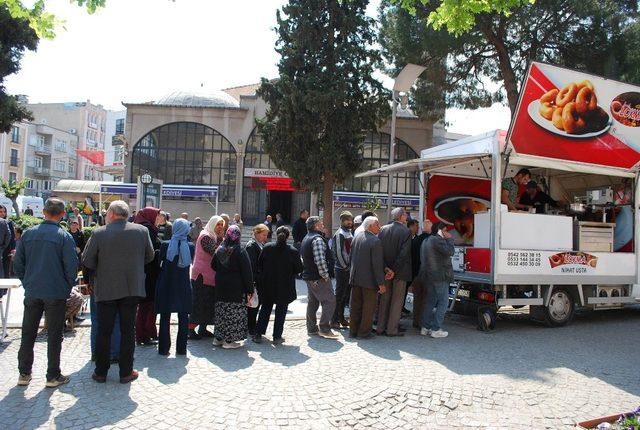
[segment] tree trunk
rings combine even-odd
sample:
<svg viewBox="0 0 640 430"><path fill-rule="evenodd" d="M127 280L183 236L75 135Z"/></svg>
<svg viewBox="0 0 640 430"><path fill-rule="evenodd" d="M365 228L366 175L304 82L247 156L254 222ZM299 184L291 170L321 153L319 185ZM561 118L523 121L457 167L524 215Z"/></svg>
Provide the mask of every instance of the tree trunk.
<svg viewBox="0 0 640 430"><path fill-rule="evenodd" d="M20 218L21 215L19 209L17 202L17 197L12 197L14 198L11 198L13 208L15 212L17 218ZM10 215L8 214L7 214L8 216Z"/></svg>
<svg viewBox="0 0 640 430"><path fill-rule="evenodd" d="M325 227L328 231L330 235L332 231L333 209L333 191L335 180L331 172L326 172L324 175L323 187L322 200L324 205L323 220Z"/></svg>
<svg viewBox="0 0 640 430"><path fill-rule="evenodd" d="M487 25L482 28L482 30L488 42L495 47L498 58L500 72L502 76L508 102L512 115L515 115L519 96L518 91L518 85L515 73L510 62L510 55L505 44L503 39L493 31L494 30Z"/></svg>

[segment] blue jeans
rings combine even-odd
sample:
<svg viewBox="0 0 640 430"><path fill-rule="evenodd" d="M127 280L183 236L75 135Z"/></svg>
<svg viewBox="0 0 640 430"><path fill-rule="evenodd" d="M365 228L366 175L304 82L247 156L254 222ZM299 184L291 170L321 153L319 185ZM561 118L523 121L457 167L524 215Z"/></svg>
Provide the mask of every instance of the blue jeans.
<svg viewBox="0 0 640 430"><path fill-rule="evenodd" d="M98 330L98 323L97 308L94 296L92 293L90 297L91 325L90 340L92 356L95 354L95 347ZM120 326L119 317L116 315L114 327L111 338L110 351L110 359L119 358L120 352Z"/></svg>
<svg viewBox="0 0 640 430"><path fill-rule="evenodd" d="M426 300L422 318L422 326L429 330L436 331L440 330L444 319L444 317L449 305L449 282L428 282L426 290Z"/></svg>

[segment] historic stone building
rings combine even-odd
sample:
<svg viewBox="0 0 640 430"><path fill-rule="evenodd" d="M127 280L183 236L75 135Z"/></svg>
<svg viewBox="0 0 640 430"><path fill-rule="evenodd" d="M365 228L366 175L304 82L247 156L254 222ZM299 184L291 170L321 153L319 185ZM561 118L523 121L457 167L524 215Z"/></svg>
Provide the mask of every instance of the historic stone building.
<svg viewBox="0 0 640 430"><path fill-rule="evenodd" d="M303 208L316 209L311 193L293 188L285 172L279 171L264 151L262 140L256 128L256 119L265 117L266 103L254 93L258 85L249 85L211 93L185 92L173 92L152 102L134 103L123 103L127 109L125 132L126 139L124 182L136 182L138 176L146 172L168 184L189 185L214 185L219 187L219 212L241 213L246 223L251 224L262 221L267 213L281 212L286 221L293 222ZM417 157L421 149L443 142L445 138L444 129L418 118L406 110L400 110L396 130L397 142L395 158L400 161ZM380 129L367 131L363 147L366 169L389 163L389 123ZM186 211L193 216L209 217L213 212L211 199L181 197L174 200L165 196L162 207L174 214ZM345 194L371 197L387 194L387 178L351 179L335 189ZM413 174L396 175L394 182L394 194L403 197L419 195L419 182Z"/></svg>

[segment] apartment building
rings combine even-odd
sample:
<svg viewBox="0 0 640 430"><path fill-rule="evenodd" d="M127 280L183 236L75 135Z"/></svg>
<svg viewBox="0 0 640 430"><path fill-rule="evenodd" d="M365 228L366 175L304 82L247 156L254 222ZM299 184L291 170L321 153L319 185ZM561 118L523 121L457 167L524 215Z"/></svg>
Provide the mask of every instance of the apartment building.
<svg viewBox="0 0 640 430"><path fill-rule="evenodd" d="M105 143L107 112L101 105L94 105L88 100L84 102L46 103L27 104L27 108L33 112L34 124L47 125L78 135L77 150L94 150L103 151ZM93 180L103 180L103 175L93 163L79 156L75 168L76 179Z"/></svg>
<svg viewBox="0 0 640 430"><path fill-rule="evenodd" d="M105 145L104 144L105 153L105 166L99 169L103 172L105 181L111 181L122 182L124 174L124 140L126 116L126 110L120 111L107 111Z"/></svg>
<svg viewBox="0 0 640 430"><path fill-rule="evenodd" d="M50 196L52 191L60 179L76 179L78 158L76 153L78 145L78 136L67 131L43 124L30 124L30 130L25 151L26 159L24 175L30 179L25 190L25 195L34 195L46 198Z"/></svg>
<svg viewBox="0 0 640 430"><path fill-rule="evenodd" d="M21 122L13 125L9 132L0 134L0 178L9 181L20 181L24 176L26 143L29 137L30 128L30 124L26 122Z"/></svg>

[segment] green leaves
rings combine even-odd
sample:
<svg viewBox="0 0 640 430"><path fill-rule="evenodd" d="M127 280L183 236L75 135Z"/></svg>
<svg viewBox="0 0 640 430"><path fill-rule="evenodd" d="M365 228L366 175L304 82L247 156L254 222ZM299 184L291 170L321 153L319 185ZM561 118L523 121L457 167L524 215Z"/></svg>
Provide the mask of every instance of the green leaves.
<svg viewBox="0 0 640 430"><path fill-rule="evenodd" d="M0 184L2 188L4 194L7 198L14 199L18 196L23 189L25 189L28 183L29 179L25 177L21 180L16 182L12 182L4 180L2 180Z"/></svg>
<svg viewBox="0 0 640 430"><path fill-rule="evenodd" d="M0 7L6 6L13 18L28 21L30 26L36 33L38 38L43 39L53 39L55 36L55 29L63 24L64 22L51 13L45 10L46 0L37 0L32 7L25 6L21 0L0 0ZM71 0L72 3L77 3L80 7L84 6L89 14L93 14L98 8L105 6L106 0Z"/></svg>
<svg viewBox="0 0 640 430"><path fill-rule="evenodd" d="M496 13L508 16L513 9L528 4L533 4L536 0L439 0L437 8L429 14L427 23L437 30L444 28L452 34L459 36L471 30L476 23L476 17L481 14ZM393 0L413 15L416 14L418 6L424 6L435 3L429 0Z"/></svg>

